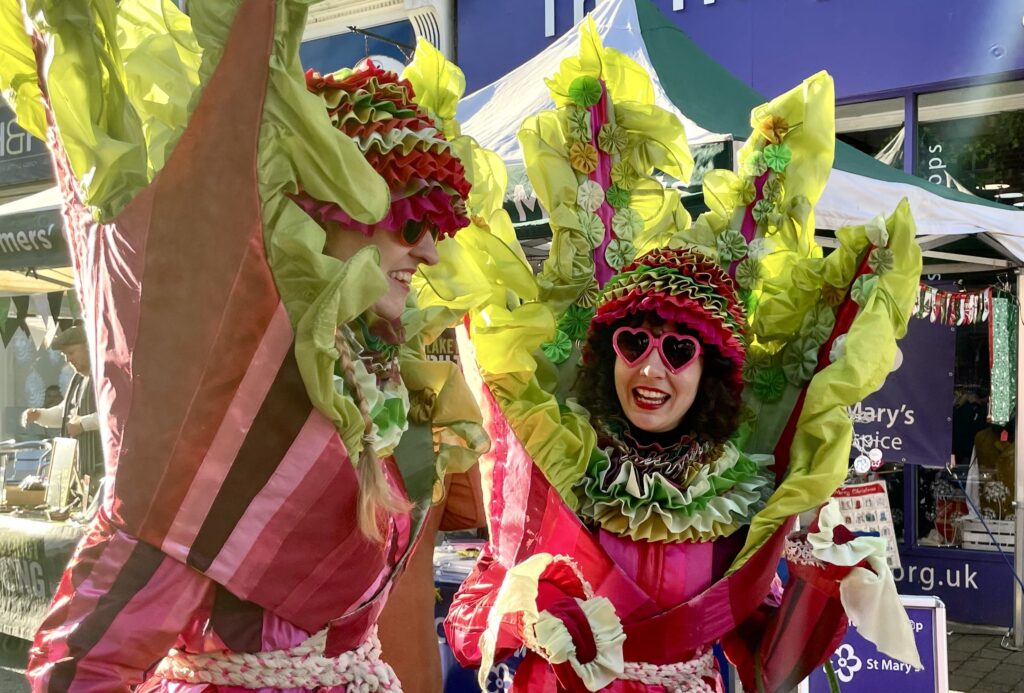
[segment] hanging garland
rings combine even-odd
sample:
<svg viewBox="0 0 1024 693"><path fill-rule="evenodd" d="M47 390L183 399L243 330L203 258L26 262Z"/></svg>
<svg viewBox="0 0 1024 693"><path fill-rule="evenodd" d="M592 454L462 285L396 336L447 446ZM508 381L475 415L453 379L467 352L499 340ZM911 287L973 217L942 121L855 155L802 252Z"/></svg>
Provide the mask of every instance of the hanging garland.
<svg viewBox="0 0 1024 693"><path fill-rule="evenodd" d="M987 322L992 312L993 289L989 288L973 291L965 291L949 292L921 283L916 304L913 311L914 316L921 319L928 318L931 322L945 324L951 326L960 326Z"/></svg>

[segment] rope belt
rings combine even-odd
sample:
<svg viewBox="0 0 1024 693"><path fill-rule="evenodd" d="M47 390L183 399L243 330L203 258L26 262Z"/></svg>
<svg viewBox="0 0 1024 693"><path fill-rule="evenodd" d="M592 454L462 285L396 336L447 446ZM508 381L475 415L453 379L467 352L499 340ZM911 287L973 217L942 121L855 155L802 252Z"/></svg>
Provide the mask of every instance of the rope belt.
<svg viewBox="0 0 1024 693"><path fill-rule="evenodd" d="M714 689L704 680L705 677L713 678L717 675L712 650L708 651L688 661L665 665L659 665L635 662L626 662L625 670L620 679L640 682L647 685L657 685L662 686L672 693L713 693Z"/></svg>
<svg viewBox="0 0 1024 693"><path fill-rule="evenodd" d="M402 693L401 685L391 667L381 660L381 647L375 626L361 645L336 657L324 656L327 630L323 630L297 646L286 649L255 653L219 652L196 654L172 650L158 665L155 675L169 680L239 687L247 689L274 688L297 688L310 690L343 686L353 693Z"/></svg>

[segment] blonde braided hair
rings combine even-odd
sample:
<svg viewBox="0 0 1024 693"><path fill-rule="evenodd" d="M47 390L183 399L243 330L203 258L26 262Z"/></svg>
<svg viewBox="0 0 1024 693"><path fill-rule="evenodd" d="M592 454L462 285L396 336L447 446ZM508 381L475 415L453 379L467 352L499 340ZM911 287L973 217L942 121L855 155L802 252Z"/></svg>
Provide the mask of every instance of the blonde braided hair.
<svg viewBox="0 0 1024 693"><path fill-rule="evenodd" d="M373 421L367 402L355 372L351 348L345 335L339 330L336 334L336 346L339 352L339 360L343 377L358 407L364 423L362 446L356 466L359 477L358 524L363 534L369 539L379 543L383 541L383 535L379 521L380 512L391 514L406 512L411 507L409 503L395 494L390 487L384 474L374 448Z"/></svg>

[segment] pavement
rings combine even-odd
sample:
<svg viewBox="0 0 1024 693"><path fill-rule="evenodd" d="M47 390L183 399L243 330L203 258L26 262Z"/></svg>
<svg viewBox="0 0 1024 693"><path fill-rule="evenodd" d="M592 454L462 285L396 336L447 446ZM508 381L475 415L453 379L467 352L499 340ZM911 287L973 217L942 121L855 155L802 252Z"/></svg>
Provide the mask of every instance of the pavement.
<svg viewBox="0 0 1024 693"><path fill-rule="evenodd" d="M28 655L28 641L18 639L0 635L0 693L29 693L29 687L24 677L24 670Z"/></svg>
<svg viewBox="0 0 1024 693"><path fill-rule="evenodd" d="M1015 692L1024 693L1024 652L1015 652L1001 648L1002 637L989 635L959 634L950 634L948 638L949 682L951 692L970 693L1006 693Z"/></svg>

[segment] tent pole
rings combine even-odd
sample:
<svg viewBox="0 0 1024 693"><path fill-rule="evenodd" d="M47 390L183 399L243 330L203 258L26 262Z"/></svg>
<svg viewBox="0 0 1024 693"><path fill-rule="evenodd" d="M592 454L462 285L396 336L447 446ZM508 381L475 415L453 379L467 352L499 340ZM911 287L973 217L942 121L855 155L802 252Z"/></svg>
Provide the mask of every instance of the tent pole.
<svg viewBox="0 0 1024 693"><path fill-rule="evenodd" d="M1024 575L1024 437L1024 417L1017 415L1015 426L1014 462L1015 482L1015 523L1014 566L1017 576ZM1015 649L1020 650L1024 647L1024 593L1019 583L1014 579L1014 607L1013 636ZM1024 368L1024 350L1021 343L1020 317L1017 322L1017 409L1018 415L1024 398L1024 379L1020 376ZM1016 275L1017 302L1019 307L1024 299L1024 271L1018 269Z"/></svg>

